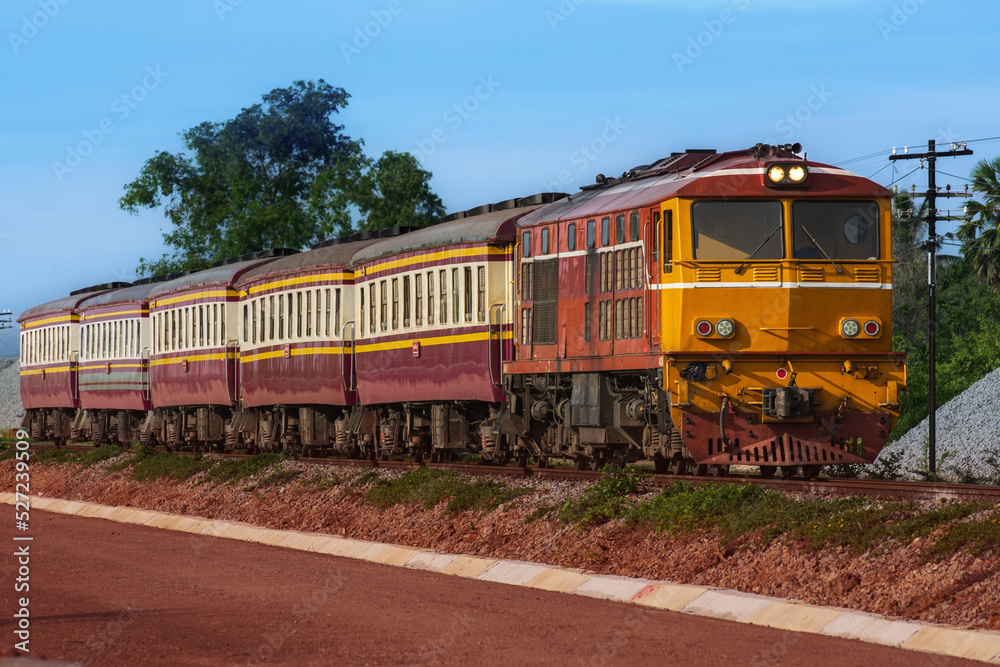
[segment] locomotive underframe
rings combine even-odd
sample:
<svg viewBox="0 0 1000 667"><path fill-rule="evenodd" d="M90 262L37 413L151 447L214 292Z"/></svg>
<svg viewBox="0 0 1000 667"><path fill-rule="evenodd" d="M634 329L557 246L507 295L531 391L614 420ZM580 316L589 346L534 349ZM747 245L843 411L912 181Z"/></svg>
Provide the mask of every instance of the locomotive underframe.
<svg viewBox="0 0 1000 667"><path fill-rule="evenodd" d="M664 472L671 463L677 473L683 472L693 461L670 417L669 401L663 391L661 370L556 374L510 375L507 379L507 389L510 399L501 423L501 432L515 435L523 449L535 456L573 459L578 468L591 467L596 469L608 463L622 464L640 459L652 459L658 472Z"/></svg>

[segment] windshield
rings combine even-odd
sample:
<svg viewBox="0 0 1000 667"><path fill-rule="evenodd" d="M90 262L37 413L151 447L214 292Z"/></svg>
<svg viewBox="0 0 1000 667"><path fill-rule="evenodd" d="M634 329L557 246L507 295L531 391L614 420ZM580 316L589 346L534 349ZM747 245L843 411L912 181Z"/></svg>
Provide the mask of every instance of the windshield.
<svg viewBox="0 0 1000 667"><path fill-rule="evenodd" d="M691 213L693 232L694 258L702 260L744 260L752 255L754 260L779 259L784 258L782 223L783 225L782 205L779 201L732 202L710 201L700 201L693 204Z"/></svg>
<svg viewBox="0 0 1000 667"><path fill-rule="evenodd" d="M792 204L792 236L795 259L873 260L879 257L879 206L873 201L799 201Z"/></svg>

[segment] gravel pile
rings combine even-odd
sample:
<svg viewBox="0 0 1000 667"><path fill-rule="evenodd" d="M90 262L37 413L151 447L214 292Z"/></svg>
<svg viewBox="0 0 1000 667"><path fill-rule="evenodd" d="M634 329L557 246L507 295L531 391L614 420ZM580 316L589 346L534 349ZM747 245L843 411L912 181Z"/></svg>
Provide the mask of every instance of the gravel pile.
<svg viewBox="0 0 1000 667"><path fill-rule="evenodd" d="M987 375L961 394L937 409L936 425L936 449L939 473L944 478L959 481L975 479L1000 483L1000 367ZM925 419L882 452L879 459L885 461L888 454L903 452L901 469L908 478L921 478L915 471L926 468L928 433L928 420Z"/></svg>
<svg viewBox="0 0 1000 667"><path fill-rule="evenodd" d="M19 380L19 363L17 358L0 358L0 433L9 428L14 428L20 425L24 412L21 402Z"/></svg>

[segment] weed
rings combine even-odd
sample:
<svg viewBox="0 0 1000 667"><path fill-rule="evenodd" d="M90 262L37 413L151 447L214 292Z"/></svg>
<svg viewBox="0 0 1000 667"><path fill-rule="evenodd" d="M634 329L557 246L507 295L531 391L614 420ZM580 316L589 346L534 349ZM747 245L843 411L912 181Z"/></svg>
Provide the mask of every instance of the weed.
<svg viewBox="0 0 1000 667"><path fill-rule="evenodd" d="M620 517L632 508L633 502L627 497L639 493L643 477L648 473L640 472L630 472L616 467L605 468L605 475L586 489L582 497L568 500L559 508L558 517L565 523L578 524L581 528L599 525Z"/></svg>
<svg viewBox="0 0 1000 667"><path fill-rule="evenodd" d="M489 511L521 495L532 493L531 489L510 486L498 481L465 481L454 472L422 468L393 479L379 479L367 492L365 500L383 509L398 504L420 504L429 509L448 498L447 511L454 513L465 511Z"/></svg>
<svg viewBox="0 0 1000 667"><path fill-rule="evenodd" d="M544 519L558 509L554 506L540 506L530 513L525 520L525 523L530 523L539 520Z"/></svg>
<svg viewBox="0 0 1000 667"><path fill-rule="evenodd" d="M300 481L302 486L313 492L321 492L343 483L344 481L337 473L329 473L325 474L321 472Z"/></svg>
<svg viewBox="0 0 1000 667"><path fill-rule="evenodd" d="M904 456L904 451L889 452L884 449L879 456L867 470L868 478L880 480L894 480L902 477L901 467Z"/></svg>
<svg viewBox="0 0 1000 667"><path fill-rule="evenodd" d="M234 483L258 474L286 459L283 455L271 453L265 453L242 459L230 459L221 461L209 470L202 481L219 485Z"/></svg>
<svg viewBox="0 0 1000 667"><path fill-rule="evenodd" d="M182 456L155 450L143 445L134 455L108 467L108 472L115 472L132 466L132 478L138 481L154 481L164 477L174 480L182 480L193 476L214 466L216 462L200 455L188 456Z"/></svg>

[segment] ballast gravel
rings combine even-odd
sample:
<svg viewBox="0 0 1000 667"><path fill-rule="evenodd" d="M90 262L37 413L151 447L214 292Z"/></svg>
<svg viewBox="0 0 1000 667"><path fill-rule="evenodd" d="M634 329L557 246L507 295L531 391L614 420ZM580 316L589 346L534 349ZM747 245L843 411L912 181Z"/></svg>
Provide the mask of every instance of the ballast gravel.
<svg viewBox="0 0 1000 667"><path fill-rule="evenodd" d="M19 362L17 358L0 358L0 436L6 429L18 427L24 414L20 395L19 372Z"/></svg>
<svg viewBox="0 0 1000 667"><path fill-rule="evenodd" d="M995 483L1000 482L1000 367L971 386L964 392L937 409L936 416L936 454L939 475L946 479L957 481L981 480ZM925 419L888 447L879 455L882 462L895 453L902 453L900 468L906 479L922 479L919 471L927 469L928 458L929 422Z"/></svg>

